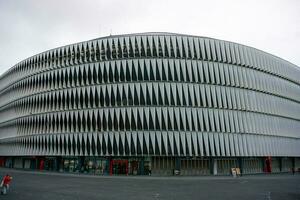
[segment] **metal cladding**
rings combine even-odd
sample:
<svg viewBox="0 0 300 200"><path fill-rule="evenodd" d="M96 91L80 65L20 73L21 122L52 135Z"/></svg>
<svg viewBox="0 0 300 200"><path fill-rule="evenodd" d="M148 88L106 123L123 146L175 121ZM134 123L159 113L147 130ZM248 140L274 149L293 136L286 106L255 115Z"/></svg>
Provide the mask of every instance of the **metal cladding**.
<svg viewBox="0 0 300 200"><path fill-rule="evenodd" d="M277 57L253 48L230 42L208 38L167 33L145 33L106 37L53 49L31 57L17 64L0 77L0 155L10 155L23 156L27 155L100 156L214 156L223 157L252 156L300 156L300 68Z"/></svg>

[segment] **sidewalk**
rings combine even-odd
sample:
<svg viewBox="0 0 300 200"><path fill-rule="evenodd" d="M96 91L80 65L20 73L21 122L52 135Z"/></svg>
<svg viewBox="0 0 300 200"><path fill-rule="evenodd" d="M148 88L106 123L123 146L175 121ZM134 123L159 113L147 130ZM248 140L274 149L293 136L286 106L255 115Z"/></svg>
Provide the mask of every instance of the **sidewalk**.
<svg viewBox="0 0 300 200"><path fill-rule="evenodd" d="M212 180L241 179L245 180L246 179L281 179L287 177L292 178L290 177L294 176L298 178L300 177L300 173L295 173L294 175L291 173L285 173L263 174L249 174L234 178L231 176L215 176L211 175L207 176L152 176L144 176L138 175L140 176L135 176L129 175L131 176L121 175L115 175L111 176L107 175L96 175L92 174L76 173L57 172L47 171L37 171L20 169L4 168L0 167L0 174L9 173L25 174L46 175L62 176L69 177L77 177L90 178L111 179L151 179L155 180L156 179L161 180L168 179L179 180L177 179L186 180L193 180L191 179L200 180Z"/></svg>

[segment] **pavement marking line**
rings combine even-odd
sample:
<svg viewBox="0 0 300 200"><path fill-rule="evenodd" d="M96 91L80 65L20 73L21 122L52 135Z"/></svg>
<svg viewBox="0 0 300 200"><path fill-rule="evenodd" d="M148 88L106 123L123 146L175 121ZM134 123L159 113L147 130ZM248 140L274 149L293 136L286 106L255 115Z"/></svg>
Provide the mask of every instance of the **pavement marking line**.
<svg viewBox="0 0 300 200"><path fill-rule="evenodd" d="M240 183L244 184L250 182L246 180L245 180Z"/></svg>
<svg viewBox="0 0 300 200"><path fill-rule="evenodd" d="M267 192L265 197L267 197L265 199L267 200L271 200L271 192Z"/></svg>
<svg viewBox="0 0 300 200"><path fill-rule="evenodd" d="M155 199L159 199L160 194L158 193L155 194Z"/></svg>

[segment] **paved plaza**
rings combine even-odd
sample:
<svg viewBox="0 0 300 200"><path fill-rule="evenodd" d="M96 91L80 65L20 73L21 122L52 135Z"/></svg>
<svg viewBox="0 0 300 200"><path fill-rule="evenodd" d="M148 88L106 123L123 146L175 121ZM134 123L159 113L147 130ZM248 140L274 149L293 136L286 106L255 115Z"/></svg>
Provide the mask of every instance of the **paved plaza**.
<svg viewBox="0 0 300 200"><path fill-rule="evenodd" d="M268 199L277 200L300 199L300 175L283 174L277 175L254 175L237 178L227 177L172 177L122 176L100 176L80 175L57 173L38 172L13 170L1 168L0 173L2 177L6 172L13 176L13 180L9 194L5 196L1 196L1 200L36 200L43 200L50 199L61 200L102 199L137 199L135 200L160 199L233 199L254 200L252 199L270 200Z"/></svg>

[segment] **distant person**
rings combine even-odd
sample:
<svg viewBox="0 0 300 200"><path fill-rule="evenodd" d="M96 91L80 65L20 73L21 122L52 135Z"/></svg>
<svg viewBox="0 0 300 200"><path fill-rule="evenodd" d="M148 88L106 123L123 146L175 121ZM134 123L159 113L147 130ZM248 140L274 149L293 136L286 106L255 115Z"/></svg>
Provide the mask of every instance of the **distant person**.
<svg viewBox="0 0 300 200"><path fill-rule="evenodd" d="M296 168L292 167L292 174L295 175L295 169Z"/></svg>
<svg viewBox="0 0 300 200"><path fill-rule="evenodd" d="M1 182L0 189L1 187L1 194L5 194L3 195L7 194L7 193L9 189L10 184L12 179L12 177L7 174L3 177L3 178Z"/></svg>

